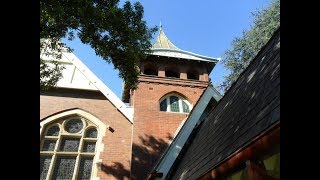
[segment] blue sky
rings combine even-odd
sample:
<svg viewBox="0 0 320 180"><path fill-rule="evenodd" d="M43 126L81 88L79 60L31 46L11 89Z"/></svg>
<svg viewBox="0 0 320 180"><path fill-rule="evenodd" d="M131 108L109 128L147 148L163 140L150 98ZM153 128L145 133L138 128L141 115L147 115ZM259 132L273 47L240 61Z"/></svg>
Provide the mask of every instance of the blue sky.
<svg viewBox="0 0 320 180"><path fill-rule="evenodd" d="M183 50L192 52L206 56L218 58L219 57L223 58L223 55L226 50L231 48L231 43L234 38L241 36L243 30L249 29L252 22L252 12L266 7L270 4L270 0L204 0L200 1L188 0L140 0L139 2L144 6L144 19L149 27L159 26L160 22L166 35L174 45ZM73 41L63 40L70 48L74 49L74 54L85 64L121 99L122 93L122 87L123 83L122 79L118 77L118 71L114 69L112 64L107 64L102 58L98 57L92 49L87 45L82 44L80 40L76 38ZM211 79L214 86L220 84L223 80L223 76L227 75L228 71L224 68L222 63L218 63L210 74ZM153 44L158 32L156 32L152 41ZM120 1L121 6L124 1Z"/></svg>

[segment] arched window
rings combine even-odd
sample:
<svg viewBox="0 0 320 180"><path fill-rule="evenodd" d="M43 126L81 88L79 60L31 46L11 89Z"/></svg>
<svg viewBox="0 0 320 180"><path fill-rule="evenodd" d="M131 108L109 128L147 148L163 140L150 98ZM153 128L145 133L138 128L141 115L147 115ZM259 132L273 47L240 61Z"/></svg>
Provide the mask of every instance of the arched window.
<svg viewBox="0 0 320 180"><path fill-rule="evenodd" d="M191 73L187 73L187 78L190 79L199 80L199 75L197 74Z"/></svg>
<svg viewBox="0 0 320 180"><path fill-rule="evenodd" d="M190 79L199 80L199 74L195 71L188 71L187 74L187 79Z"/></svg>
<svg viewBox="0 0 320 180"><path fill-rule="evenodd" d="M148 63L144 65L144 72L142 72L146 75L152 75L157 76L158 75L158 71L156 66Z"/></svg>
<svg viewBox="0 0 320 180"><path fill-rule="evenodd" d="M165 68L165 77L169 77L180 78L180 73L178 68L174 66L169 66Z"/></svg>
<svg viewBox="0 0 320 180"><path fill-rule="evenodd" d="M94 160L96 153L96 147L98 136L98 129L96 125L84 118L79 116L71 116L54 121L45 125L41 135L40 154L40 179L91 179L93 168Z"/></svg>
<svg viewBox="0 0 320 180"><path fill-rule="evenodd" d="M174 95L171 95L167 96L160 101L160 111L175 112L185 113L189 113L191 109L191 107L190 103L186 100L180 97L181 96Z"/></svg>
<svg viewBox="0 0 320 180"><path fill-rule="evenodd" d="M157 76L158 75L157 71L156 71L153 69L145 69L144 72L144 74L148 75L152 75Z"/></svg>
<svg viewBox="0 0 320 180"><path fill-rule="evenodd" d="M175 72L171 70L166 70L165 72L165 76L168 77L172 77L179 78L179 77L178 73Z"/></svg>

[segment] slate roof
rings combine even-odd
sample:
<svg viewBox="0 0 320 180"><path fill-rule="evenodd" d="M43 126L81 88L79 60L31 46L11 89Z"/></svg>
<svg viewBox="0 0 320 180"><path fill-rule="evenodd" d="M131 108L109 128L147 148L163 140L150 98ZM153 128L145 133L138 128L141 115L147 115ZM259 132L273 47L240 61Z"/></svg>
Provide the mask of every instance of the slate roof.
<svg viewBox="0 0 320 180"><path fill-rule="evenodd" d="M175 164L169 175L169 179L197 179L218 165L226 158L240 148L248 144L255 137L268 129L274 125L280 123L280 27L274 34L267 44L262 48L258 54L246 69L218 103L216 107L211 111L206 119L189 141L189 144L180 155L179 160Z"/></svg>

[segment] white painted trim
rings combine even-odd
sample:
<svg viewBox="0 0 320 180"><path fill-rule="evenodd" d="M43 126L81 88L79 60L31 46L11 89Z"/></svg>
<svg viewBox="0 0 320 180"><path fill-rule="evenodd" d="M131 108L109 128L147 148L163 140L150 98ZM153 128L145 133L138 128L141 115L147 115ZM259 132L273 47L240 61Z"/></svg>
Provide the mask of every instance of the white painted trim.
<svg viewBox="0 0 320 180"><path fill-rule="evenodd" d="M66 52L62 52L62 58L58 61L59 63L68 64L73 64L79 71L83 75L90 81L92 85L100 91L127 119L132 123L133 123L133 118L134 112L132 107L127 107L124 102L121 101L104 83L78 58L72 53ZM48 62L52 61L52 57L49 57L43 54L40 54L40 57ZM87 87L85 88L79 88L78 86L74 85L68 85L67 89L68 88L81 89L87 89ZM93 90L95 89L91 89L89 90Z"/></svg>
<svg viewBox="0 0 320 180"><path fill-rule="evenodd" d="M170 57L181 58L195 60L209 62L217 63L218 62L222 59L220 58L214 58L206 56L201 55L194 53L182 50L171 49L157 48L153 48L151 52L152 55L166 56Z"/></svg>
<svg viewBox="0 0 320 180"><path fill-rule="evenodd" d="M96 76L87 66L82 63L80 59L79 59L72 53L63 53L63 56L71 62L72 62L77 69L90 81L100 92L104 94L107 99L119 110L132 124L133 122L133 115L134 111L131 107L127 107L110 89Z"/></svg>
<svg viewBox="0 0 320 180"><path fill-rule="evenodd" d="M154 171L163 173L163 174L162 178L155 178L158 179L165 179L171 167L175 161L184 145L188 139L192 131L196 126L202 114L206 108L212 98L213 98L217 101L219 101L222 97L212 86L208 86L208 87L204 92L197 104L193 109L189 115L189 116L182 126L180 130L172 142L164 153L160 160L155 167Z"/></svg>
<svg viewBox="0 0 320 180"><path fill-rule="evenodd" d="M177 128L173 136L173 138L176 137L180 130L183 126L187 119L186 117L185 119L183 119L179 126ZM174 140L172 139L169 144L172 144L170 143Z"/></svg>
<svg viewBox="0 0 320 180"><path fill-rule="evenodd" d="M57 61L50 59L45 59L49 57L46 56L41 57L44 58L42 60L47 63L59 62L57 63L62 64L67 64L72 65L72 63L68 61L59 60Z"/></svg>

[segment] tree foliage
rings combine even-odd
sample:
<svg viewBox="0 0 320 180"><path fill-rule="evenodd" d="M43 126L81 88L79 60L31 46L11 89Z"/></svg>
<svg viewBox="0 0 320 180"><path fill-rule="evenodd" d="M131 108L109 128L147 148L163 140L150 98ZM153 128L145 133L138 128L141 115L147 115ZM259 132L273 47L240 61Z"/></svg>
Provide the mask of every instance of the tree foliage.
<svg viewBox="0 0 320 180"><path fill-rule="evenodd" d="M232 41L232 45L231 49L226 51L223 59L224 67L230 70L232 72L226 76L223 82L220 86L224 91L228 90L234 81L235 82L243 70L248 66L250 62L256 55L259 51L268 41L272 36L274 32L280 25L280 0L273 0L270 6L260 11L253 12L253 24L250 30L243 32L241 37L237 37Z"/></svg>
<svg viewBox="0 0 320 180"><path fill-rule="evenodd" d="M62 76L62 70L65 68L57 61L51 61L51 63L46 62L42 59L40 59L40 90L43 91L47 90L53 87L58 81Z"/></svg>
<svg viewBox="0 0 320 180"><path fill-rule="evenodd" d="M68 52L71 50L65 47L65 45L57 40L55 40L57 41L45 39L41 39L40 42L40 55L41 53L40 60L40 91L44 91L54 87L58 81L62 76L62 71L65 67L57 60L61 59L63 51L64 52ZM47 57L44 60L43 56Z"/></svg>
<svg viewBox="0 0 320 180"><path fill-rule="evenodd" d="M40 51L44 53L46 47L52 48L56 53L54 57L61 57L61 53L66 50L71 52L71 49L66 49L64 43L59 42L60 39L66 37L71 41L77 35L82 42L89 45L94 49L96 54L104 59L108 63L112 63L115 68L119 70L119 77L123 78L127 86L131 88L136 88L138 72L137 66L139 62L145 58L147 53L150 52L152 34L156 32L157 28L148 28L145 21L142 20L144 11L142 5L138 2L131 4L128 0L124 3L123 7L119 7L119 0L40 0L40 39L49 39L51 43L44 43L48 41L41 41ZM44 75L47 79L39 82L46 85L40 87L47 87L55 83L58 79L61 68L57 64L45 72L50 72L53 79L48 81L49 77ZM41 62L42 70L46 68L41 59Z"/></svg>

